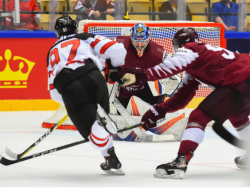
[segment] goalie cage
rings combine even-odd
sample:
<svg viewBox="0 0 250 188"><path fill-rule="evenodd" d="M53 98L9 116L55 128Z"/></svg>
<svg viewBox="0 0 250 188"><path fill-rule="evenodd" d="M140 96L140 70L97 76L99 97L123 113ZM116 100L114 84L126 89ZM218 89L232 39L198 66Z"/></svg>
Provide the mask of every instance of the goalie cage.
<svg viewBox="0 0 250 188"><path fill-rule="evenodd" d="M200 40L200 42L204 42L216 46L225 47L224 34L224 29L223 25L218 23L196 22L190 22L178 21L174 22L156 21L142 21L122 20L118 20L110 21L112 20L101 21L87 20L83 20L79 22L78 33L86 32L101 35L114 40L117 36L122 35L130 35L130 28L137 23L143 23L149 26L151 30L151 40L152 40L161 45L162 45L167 54L173 54L172 43L172 39L177 31L182 28L189 27L195 28L198 33ZM50 128L56 124L67 113L65 107L61 105L55 113L49 118L42 123L42 127L46 128ZM196 108L199 104L212 90L204 85L201 85L198 90L193 100L189 104L186 108ZM69 118L57 129L72 130L77 130Z"/></svg>

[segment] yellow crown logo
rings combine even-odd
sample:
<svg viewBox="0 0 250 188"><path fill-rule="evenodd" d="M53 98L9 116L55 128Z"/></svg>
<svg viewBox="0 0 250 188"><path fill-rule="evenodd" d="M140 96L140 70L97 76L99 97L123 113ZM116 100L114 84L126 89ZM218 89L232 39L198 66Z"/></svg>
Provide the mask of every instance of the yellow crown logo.
<svg viewBox="0 0 250 188"><path fill-rule="evenodd" d="M35 63L28 60L22 57L18 56L14 56L13 59L14 63L19 62L19 69L16 71L11 70L10 66L10 62L12 55L11 50L7 49L4 54L4 58L8 61L7 62L5 69L1 72L0 73L0 88L27 88L27 80L30 73ZM23 69L25 64L23 63L26 63L28 67L28 71L25 73L22 72L22 68ZM0 55L0 64L3 59ZM21 61L16 61L16 60L20 60Z"/></svg>

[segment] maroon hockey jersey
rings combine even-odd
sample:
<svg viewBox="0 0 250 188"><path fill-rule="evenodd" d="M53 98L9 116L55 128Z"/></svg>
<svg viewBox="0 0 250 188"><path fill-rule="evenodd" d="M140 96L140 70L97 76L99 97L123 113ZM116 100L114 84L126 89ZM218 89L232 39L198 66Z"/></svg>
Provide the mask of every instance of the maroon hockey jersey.
<svg viewBox="0 0 250 188"><path fill-rule="evenodd" d="M138 57L136 50L132 44L130 36L118 36L116 40L120 43L123 43L126 50L127 50L127 54L125 60L125 64L121 67L124 68L141 69L145 70L156 65L157 65L163 61L163 56L164 58L165 54L163 47L155 42L150 40L148 45L142 57ZM120 93L118 97L118 99L127 98L129 98L133 95L137 96L140 93L147 92L151 92L147 83L143 84L134 84L120 88Z"/></svg>
<svg viewBox="0 0 250 188"><path fill-rule="evenodd" d="M250 56L247 54L242 54L236 53L220 47L214 46L208 44L195 42L191 42L184 45L184 47L178 49L177 53L172 58L168 58L158 65L151 68L147 69L145 73L148 81L151 80L151 81L166 78L172 76L181 72L186 71L186 75L184 79L183 86L174 96L161 105L166 112L170 112L178 110L185 107L191 100L195 94L198 87L199 83L204 83L213 87L213 88L217 88L223 86L232 87L239 83L244 81L250 77Z"/></svg>

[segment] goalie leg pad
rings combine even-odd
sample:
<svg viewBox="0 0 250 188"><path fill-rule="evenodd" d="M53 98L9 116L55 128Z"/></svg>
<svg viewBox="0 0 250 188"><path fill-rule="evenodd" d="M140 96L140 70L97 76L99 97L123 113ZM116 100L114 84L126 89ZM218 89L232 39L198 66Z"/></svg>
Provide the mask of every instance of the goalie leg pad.
<svg viewBox="0 0 250 188"><path fill-rule="evenodd" d="M129 113L135 116L141 116L146 113L147 110L150 109L151 105L148 103L144 101L143 100L136 96L132 96L130 99L126 109Z"/></svg>

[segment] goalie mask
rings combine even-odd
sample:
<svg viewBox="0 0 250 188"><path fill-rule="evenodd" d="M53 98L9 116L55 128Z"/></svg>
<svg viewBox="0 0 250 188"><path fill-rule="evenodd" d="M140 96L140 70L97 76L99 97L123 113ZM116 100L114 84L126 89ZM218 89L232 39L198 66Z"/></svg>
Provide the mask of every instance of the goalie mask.
<svg viewBox="0 0 250 188"><path fill-rule="evenodd" d="M148 45L150 37L150 31L149 27L143 24L143 23L139 23L135 25L131 28L131 39L132 43L136 50L139 57L142 57L144 52L144 51Z"/></svg>
<svg viewBox="0 0 250 188"><path fill-rule="evenodd" d="M59 38L63 35L66 35L75 34L75 32L77 28L77 26L76 21L75 21L69 16L62 16L64 17L59 17L56 21L55 26L54 26L57 37Z"/></svg>
<svg viewBox="0 0 250 188"><path fill-rule="evenodd" d="M183 43L183 45L190 42L199 42L199 38L198 34L195 29L191 28L183 28L185 29L180 29L175 35L172 41L173 45L174 54L175 53L176 53L178 49L179 48L180 48Z"/></svg>

